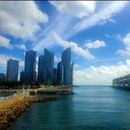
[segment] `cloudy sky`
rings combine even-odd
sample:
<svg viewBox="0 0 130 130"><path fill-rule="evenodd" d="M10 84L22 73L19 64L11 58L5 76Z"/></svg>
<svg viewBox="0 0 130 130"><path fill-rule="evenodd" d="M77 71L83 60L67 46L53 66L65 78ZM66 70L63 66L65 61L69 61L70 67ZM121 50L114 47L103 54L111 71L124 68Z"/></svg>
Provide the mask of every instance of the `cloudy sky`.
<svg viewBox="0 0 130 130"><path fill-rule="evenodd" d="M18 1L4 2L0 1L0 72L6 72L6 63L9 58L13 58L19 60L20 64L19 72L24 68L24 59L25 51L32 49L37 51L37 56L44 53L44 48L47 48L55 53L55 67L60 58L62 53L65 48L72 47L72 60L75 64L74 69L74 84L111 84L113 78L124 75L130 73L130 12L130 2L124 1L97 1L45 1L28 1L16 2Z"/></svg>

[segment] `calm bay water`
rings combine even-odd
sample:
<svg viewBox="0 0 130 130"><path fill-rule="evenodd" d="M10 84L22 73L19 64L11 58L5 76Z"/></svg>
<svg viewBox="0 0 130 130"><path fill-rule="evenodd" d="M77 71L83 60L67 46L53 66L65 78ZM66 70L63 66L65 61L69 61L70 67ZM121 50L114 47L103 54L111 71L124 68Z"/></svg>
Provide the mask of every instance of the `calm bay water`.
<svg viewBox="0 0 130 130"><path fill-rule="evenodd" d="M130 130L130 91L126 91L112 88L113 87L107 86L81 86L79 87L75 87L74 90L75 94L73 95L67 96L63 96L61 99L54 102L42 103L38 103L34 104L24 113L20 116L16 122L14 122L10 130Z"/></svg>

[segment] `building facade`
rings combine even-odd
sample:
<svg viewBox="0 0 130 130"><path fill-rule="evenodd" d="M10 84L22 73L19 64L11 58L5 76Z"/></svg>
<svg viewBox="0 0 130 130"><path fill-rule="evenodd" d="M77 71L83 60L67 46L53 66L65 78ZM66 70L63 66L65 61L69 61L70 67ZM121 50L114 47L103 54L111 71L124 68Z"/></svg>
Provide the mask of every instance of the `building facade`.
<svg viewBox="0 0 130 130"><path fill-rule="evenodd" d="M21 71L20 74L20 82L24 83L25 79L25 75L24 71Z"/></svg>
<svg viewBox="0 0 130 130"><path fill-rule="evenodd" d="M39 55L38 68L38 82L41 84L45 83L44 82L44 56L42 54L40 57Z"/></svg>
<svg viewBox="0 0 130 130"><path fill-rule="evenodd" d="M71 85L73 85L73 71L74 63L72 63L71 66Z"/></svg>
<svg viewBox="0 0 130 130"><path fill-rule="evenodd" d="M7 72L6 73L7 81L17 81L18 79L18 72L19 62L18 61L13 59L9 59L7 62Z"/></svg>
<svg viewBox="0 0 130 130"><path fill-rule="evenodd" d="M58 69L54 68L53 73L53 84L56 85L57 85L57 70Z"/></svg>
<svg viewBox="0 0 130 130"><path fill-rule="evenodd" d="M36 81L36 70L35 72L36 68L36 51L31 50L26 52L25 61L25 70L24 68L25 76L25 83L34 84Z"/></svg>
<svg viewBox="0 0 130 130"><path fill-rule="evenodd" d="M60 61L57 65L57 83L58 85L62 85L63 83L63 77L64 73L63 68L63 63L61 62Z"/></svg>
<svg viewBox="0 0 130 130"><path fill-rule="evenodd" d="M63 76L63 84L66 85L71 85L72 81L71 82L72 77L71 79L72 75L71 77L72 72L70 71L72 71L71 68L71 48L67 48L62 54L62 58L63 68L64 73Z"/></svg>
<svg viewBox="0 0 130 130"><path fill-rule="evenodd" d="M0 73L0 82L4 82L6 79L6 77L4 73Z"/></svg>
<svg viewBox="0 0 130 130"><path fill-rule="evenodd" d="M43 68L44 74L44 84L46 85L53 84L53 71L54 67L53 69L54 65L54 53L50 52L45 48L44 51L44 70Z"/></svg>

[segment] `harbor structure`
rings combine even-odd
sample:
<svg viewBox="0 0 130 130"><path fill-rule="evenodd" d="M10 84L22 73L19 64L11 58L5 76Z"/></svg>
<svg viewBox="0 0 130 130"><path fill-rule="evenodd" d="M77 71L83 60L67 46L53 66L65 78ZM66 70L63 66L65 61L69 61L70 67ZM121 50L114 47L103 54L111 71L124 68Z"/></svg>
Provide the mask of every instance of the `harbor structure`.
<svg viewBox="0 0 130 130"><path fill-rule="evenodd" d="M130 89L130 74L123 76L113 79L113 87L119 88Z"/></svg>

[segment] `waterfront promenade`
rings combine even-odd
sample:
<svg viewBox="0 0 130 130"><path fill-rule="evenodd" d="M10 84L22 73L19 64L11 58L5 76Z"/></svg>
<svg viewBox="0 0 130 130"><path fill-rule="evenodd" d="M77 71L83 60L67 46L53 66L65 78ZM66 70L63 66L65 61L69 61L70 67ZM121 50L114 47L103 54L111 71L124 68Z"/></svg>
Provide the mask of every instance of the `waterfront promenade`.
<svg viewBox="0 0 130 130"><path fill-rule="evenodd" d="M4 130L8 129L8 128L11 124L14 121L29 107L30 107L32 103L39 102L44 102L56 100L58 98L57 95L71 94L72 92L72 88L67 87L63 86L61 87L57 87L49 86L51 87L46 87L31 89L11 89L13 90L6 89L0 90L0 93L11 93L13 94L8 96L2 97L1 95L0 100L0 130ZM41 96L37 96L40 94L46 94L48 95Z"/></svg>
<svg viewBox="0 0 130 130"><path fill-rule="evenodd" d="M2 100L2 102L0 104L0 130L6 130L10 127L11 123L15 121L20 115L30 107L32 103L38 102L42 102L53 101L57 99L57 97L55 96L46 96L42 97L36 96L30 96L29 93L25 92L26 93L20 93L11 97L7 98L9 99Z"/></svg>

